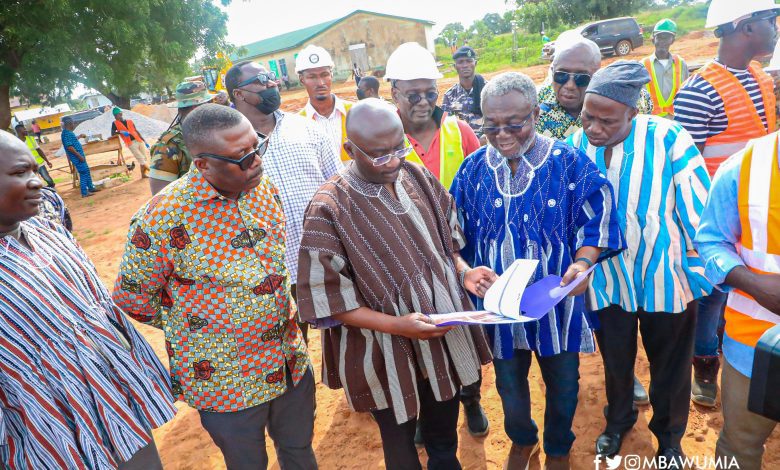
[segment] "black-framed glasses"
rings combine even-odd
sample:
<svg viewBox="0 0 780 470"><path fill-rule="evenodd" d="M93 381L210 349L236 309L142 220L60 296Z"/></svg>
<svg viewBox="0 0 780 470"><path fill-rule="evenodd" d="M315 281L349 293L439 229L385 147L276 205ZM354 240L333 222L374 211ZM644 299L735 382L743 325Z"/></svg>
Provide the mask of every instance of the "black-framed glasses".
<svg viewBox="0 0 780 470"><path fill-rule="evenodd" d="M277 77L273 70L268 72L261 72L254 76L237 84L236 88L242 87L257 81L260 85L265 86L271 81L276 81Z"/></svg>
<svg viewBox="0 0 780 470"><path fill-rule="evenodd" d="M481 129L482 133L488 135L493 136L497 135L503 130L511 134L519 134L528 124L528 122L532 116L534 111L532 110L523 120L520 124L512 124L505 126L482 126Z"/></svg>
<svg viewBox="0 0 780 470"><path fill-rule="evenodd" d="M564 85L569 82L569 80L573 78L574 82L577 87L587 87L591 80L591 74L560 71L556 71L553 75L553 81L560 85Z"/></svg>
<svg viewBox="0 0 780 470"><path fill-rule="evenodd" d="M429 91L423 94L414 93L406 95L407 94L400 93L412 106L416 105L424 99L432 105L436 103L439 95L438 91Z"/></svg>
<svg viewBox="0 0 780 470"><path fill-rule="evenodd" d="M256 147L250 152L243 156L239 159L235 159L215 154L207 153L200 153L196 155L196 157L203 158L210 158L226 162L232 164L238 165L242 171L247 171L254 162L256 157L262 157L268 149L269 137L258 134L260 137Z"/></svg>
<svg viewBox="0 0 780 470"><path fill-rule="evenodd" d="M394 158L400 159L406 157L413 150L408 141L404 140L404 148L397 150L379 157L372 157L365 152L352 141L348 139L347 141L352 145L360 152L365 156L371 160L374 166L381 166L386 164Z"/></svg>

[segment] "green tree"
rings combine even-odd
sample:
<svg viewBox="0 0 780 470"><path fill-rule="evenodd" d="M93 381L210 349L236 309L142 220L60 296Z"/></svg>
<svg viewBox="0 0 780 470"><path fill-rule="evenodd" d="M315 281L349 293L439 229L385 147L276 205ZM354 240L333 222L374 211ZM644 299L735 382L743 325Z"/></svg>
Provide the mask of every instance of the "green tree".
<svg viewBox="0 0 780 470"><path fill-rule="evenodd" d="M225 42L227 15L209 0L134 0L130 2L117 0L2 0L0 4L0 129L10 126L9 98L11 91L27 96L67 96L78 82L101 93L117 105L127 108L131 97L144 90L157 91L179 80L187 73L188 63L198 51L210 57L227 47ZM226 6L230 0L221 0Z"/></svg>
<svg viewBox="0 0 780 470"><path fill-rule="evenodd" d="M503 34L507 33L511 31L511 27L510 23L505 20L502 16L497 13L488 13L481 20L490 32L494 35Z"/></svg>
<svg viewBox="0 0 780 470"><path fill-rule="evenodd" d="M462 37L465 30L464 26L459 22L450 23L445 26L437 38L437 41L445 45L449 46L455 43L457 39Z"/></svg>
<svg viewBox="0 0 780 470"><path fill-rule="evenodd" d="M514 0L519 10L520 19L529 30L529 24L538 25L546 18L545 27L549 24L555 25L561 23L575 25L592 20L631 15L642 9L655 4L655 0Z"/></svg>

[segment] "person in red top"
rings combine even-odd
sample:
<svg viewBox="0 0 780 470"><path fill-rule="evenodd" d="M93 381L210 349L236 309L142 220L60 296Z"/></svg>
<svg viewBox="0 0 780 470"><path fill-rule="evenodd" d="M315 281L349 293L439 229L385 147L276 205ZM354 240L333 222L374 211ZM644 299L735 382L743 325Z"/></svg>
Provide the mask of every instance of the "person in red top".
<svg viewBox="0 0 780 470"><path fill-rule="evenodd" d="M401 119L406 136L413 149L406 160L424 165L448 190L463 160L481 146L479 140L467 122L448 115L437 104L438 98L437 79L442 77L437 68L432 54L417 43L405 43L398 47L388 59L385 78L391 81L392 88L391 93ZM480 404L481 377L477 383L462 387L460 397L465 409L469 433L475 436L485 436L489 431L489 422ZM419 429L414 440L419 444L423 443Z"/></svg>
<svg viewBox="0 0 780 470"><path fill-rule="evenodd" d="M112 124L111 133L112 136L118 134L125 144L130 150L138 163L139 164L142 178L146 178L150 169L148 161L148 153L149 145L137 130L132 120L123 118L122 110L115 106L112 111L115 119Z"/></svg>

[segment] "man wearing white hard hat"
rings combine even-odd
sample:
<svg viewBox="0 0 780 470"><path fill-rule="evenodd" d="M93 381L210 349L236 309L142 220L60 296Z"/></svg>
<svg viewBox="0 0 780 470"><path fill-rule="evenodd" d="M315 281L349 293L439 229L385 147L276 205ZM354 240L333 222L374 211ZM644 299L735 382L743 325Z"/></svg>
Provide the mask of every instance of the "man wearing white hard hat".
<svg viewBox="0 0 780 470"><path fill-rule="evenodd" d="M424 165L448 190L464 158L480 147L479 140L467 122L448 115L437 104L438 98L437 79L442 77L431 52L415 42L401 44L390 56L387 63L385 78L391 82L391 92L404 128L404 132L413 149L405 160ZM463 388L461 398L466 414L468 429L473 436L484 436L488 432L489 422L480 405L481 378L477 383ZM417 438L419 444L420 433Z"/></svg>
<svg viewBox="0 0 780 470"><path fill-rule="evenodd" d="M349 161L350 159L343 147L346 137L346 116L353 103L341 99L331 92L334 62L328 51L321 47L314 45L308 45L297 54L296 61L296 72L309 97L309 101L300 112L301 115L313 120L320 129L331 138L336 154L340 156L342 161Z"/></svg>
<svg viewBox="0 0 780 470"><path fill-rule="evenodd" d="M776 130L776 102L771 78L755 60L772 52L775 46L777 31L776 23L777 7L773 0L713 0L708 11L706 27L715 29L715 34L720 40L717 58L709 62L687 80L678 93L674 102L675 119L688 130L705 159L710 177L714 175L720 164L733 154L742 150L750 139L762 137ZM694 355L694 379L691 394L692 401L701 406L712 407L716 405L718 371L720 367L718 331L721 327L726 294L714 288L712 294L699 300ZM729 339L724 337L722 350L727 357Z"/></svg>

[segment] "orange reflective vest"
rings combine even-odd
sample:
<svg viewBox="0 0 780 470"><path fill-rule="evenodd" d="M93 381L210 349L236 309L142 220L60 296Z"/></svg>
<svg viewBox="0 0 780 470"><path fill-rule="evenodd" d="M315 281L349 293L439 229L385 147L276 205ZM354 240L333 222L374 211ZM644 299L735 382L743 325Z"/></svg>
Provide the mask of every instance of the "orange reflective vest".
<svg viewBox="0 0 780 470"><path fill-rule="evenodd" d="M646 85L652 99L653 105L653 114L663 117L669 115L673 115L673 101L682 83L682 62L678 55L671 55L673 75L672 89L667 99L663 96L653 62L653 56L645 57L642 62L648 71L651 77L651 81Z"/></svg>
<svg viewBox="0 0 780 470"><path fill-rule="evenodd" d="M340 157L343 162L351 161L351 157L349 156L344 148L344 144L347 140L346 123L346 115L352 107L353 103L351 102L342 100L343 106L344 104L345 113L342 113L341 118L341 124L342 130L341 134ZM311 115L307 113L307 107L305 107L299 111L299 115L303 116L310 119L314 119L314 115L312 113Z"/></svg>
<svg viewBox="0 0 780 470"><path fill-rule="evenodd" d="M138 133L136 129L132 120L128 119L124 121L128 124L125 126L121 121L117 120L114 121L115 126L118 131L122 132L122 131L130 133L134 137L137 142L143 142L143 140ZM132 144L131 138L120 133L118 134L123 141L128 148Z"/></svg>
<svg viewBox="0 0 780 470"><path fill-rule="evenodd" d="M458 118L454 116L446 116L441 123L439 131L439 180L446 189L449 189L456 174L465 158L462 141L462 137L458 123ZM412 149L411 153L405 159L424 166L424 163L417 153Z"/></svg>
<svg viewBox="0 0 780 470"><path fill-rule="evenodd" d="M725 159L744 148L750 139L766 136L776 130L776 99L774 95L774 84L772 78L763 70L758 62L752 61L749 67L749 71L753 76L758 84L761 92L767 124L766 128L757 110L756 106L738 79L721 64L711 60L698 72L706 81L710 83L723 100L728 126L725 131L712 137L708 137L705 142L705 147L702 153L710 176L714 176L716 170Z"/></svg>
<svg viewBox="0 0 780 470"><path fill-rule="evenodd" d="M738 208L742 232L737 249L747 268L756 273L780 274L780 195L780 167L778 167L778 132L750 142L744 152L740 174L738 193ZM767 330L779 322L780 318L759 304L748 293L735 289L729 293L725 311L726 327L726 334L731 338L750 347L755 347L761 335Z"/></svg>

